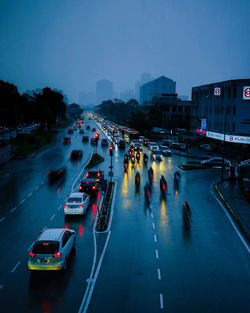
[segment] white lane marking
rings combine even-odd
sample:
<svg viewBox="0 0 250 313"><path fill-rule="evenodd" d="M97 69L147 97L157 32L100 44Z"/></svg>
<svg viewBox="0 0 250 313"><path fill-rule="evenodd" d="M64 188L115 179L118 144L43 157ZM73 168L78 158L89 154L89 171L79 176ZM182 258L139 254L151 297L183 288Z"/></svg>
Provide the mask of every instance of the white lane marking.
<svg viewBox="0 0 250 313"><path fill-rule="evenodd" d="M33 193L32 192L27 196L30 197L31 197Z"/></svg>
<svg viewBox="0 0 250 313"><path fill-rule="evenodd" d="M16 209L16 207L12 208L10 211L11 213L15 211Z"/></svg>
<svg viewBox="0 0 250 313"><path fill-rule="evenodd" d="M23 202L27 199L25 197L21 202L20 200L20 204L25 203Z"/></svg>
<svg viewBox="0 0 250 313"><path fill-rule="evenodd" d="M156 249L155 251L156 257L157 260L159 257L158 250Z"/></svg>
<svg viewBox="0 0 250 313"><path fill-rule="evenodd" d="M64 203L68 198L67 196L64 200Z"/></svg>
<svg viewBox="0 0 250 313"><path fill-rule="evenodd" d="M48 227L45 226L42 231L42 232Z"/></svg>
<svg viewBox="0 0 250 313"><path fill-rule="evenodd" d="M157 242L157 238L155 234L154 235L154 242Z"/></svg>
<svg viewBox="0 0 250 313"><path fill-rule="evenodd" d="M161 280L161 272L159 268L157 268L158 279Z"/></svg>
<svg viewBox="0 0 250 313"><path fill-rule="evenodd" d="M153 217L153 213L151 213L151 217L153 220L154 215Z"/></svg>
<svg viewBox="0 0 250 313"><path fill-rule="evenodd" d="M85 306L83 312L84 313L86 313L88 308L89 303L91 298L96 281L99 273L102 262L104 257L109 240L111 232L112 231L109 231L102 253L100 258L99 261L95 274L94 279L93 277L92 283Z"/></svg>
<svg viewBox="0 0 250 313"><path fill-rule="evenodd" d="M0 285L0 291L3 287L3 285Z"/></svg>
<svg viewBox="0 0 250 313"><path fill-rule="evenodd" d="M35 191L38 190L40 186L37 186L35 189Z"/></svg>
<svg viewBox="0 0 250 313"><path fill-rule="evenodd" d="M53 214L50 219L52 222L53 218L54 220L55 214Z"/></svg>
<svg viewBox="0 0 250 313"><path fill-rule="evenodd" d="M58 208L58 212L62 207L62 206L61 204Z"/></svg>
<svg viewBox="0 0 250 313"><path fill-rule="evenodd" d="M5 220L6 217L2 217L0 220L1 223L4 219Z"/></svg>
<svg viewBox="0 0 250 313"><path fill-rule="evenodd" d="M26 250L29 251L30 251L32 246L34 242L29 246L30 247Z"/></svg>
<svg viewBox="0 0 250 313"><path fill-rule="evenodd" d="M153 229L155 229L155 224L153 222L152 225Z"/></svg>
<svg viewBox="0 0 250 313"><path fill-rule="evenodd" d="M18 261L17 263L11 271L11 273L15 273L14 272L19 265L20 265L21 261Z"/></svg>
<svg viewBox="0 0 250 313"><path fill-rule="evenodd" d="M218 199L214 192L213 193L212 186L216 185L213 182L210 186L210 191L216 200L222 208L224 211L229 220L233 227L240 239L243 244L248 252L249 254L250 252L250 248L247 242L241 233L238 229L237 225L235 223L227 210L224 206L222 202Z"/></svg>
<svg viewBox="0 0 250 313"><path fill-rule="evenodd" d="M163 298L163 294L160 294L160 308L163 309L164 307Z"/></svg>
<svg viewBox="0 0 250 313"><path fill-rule="evenodd" d="M42 181L41 184L42 185L46 182L44 181Z"/></svg>

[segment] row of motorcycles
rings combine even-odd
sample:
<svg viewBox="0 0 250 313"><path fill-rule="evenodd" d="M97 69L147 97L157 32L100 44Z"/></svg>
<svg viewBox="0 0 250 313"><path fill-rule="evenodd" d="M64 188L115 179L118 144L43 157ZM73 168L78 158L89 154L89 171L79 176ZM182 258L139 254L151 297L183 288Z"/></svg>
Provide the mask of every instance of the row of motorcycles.
<svg viewBox="0 0 250 313"><path fill-rule="evenodd" d="M133 168L135 163L140 161L141 156L139 151L137 149L137 151L132 148L130 148L130 149L124 156L124 161L123 163L124 167L124 171L127 172L128 171L129 161L130 160ZM144 193L145 199L147 203L150 203L150 199L151 195L152 185L154 174L153 168L151 166L148 170L148 178L149 182L145 184L144 189ZM183 210L183 220L185 224L189 223L191 216L191 210L187 200L184 201ZM167 192L167 182L164 176L162 175L161 174L160 183L160 190L163 197L165 197ZM141 176L139 172L137 171L135 175L135 186L137 190L138 190L141 183ZM181 174L177 171L176 171L173 176L175 187L176 185L177 188L181 178ZM148 161L148 157L146 153L143 153L143 165L147 165Z"/></svg>

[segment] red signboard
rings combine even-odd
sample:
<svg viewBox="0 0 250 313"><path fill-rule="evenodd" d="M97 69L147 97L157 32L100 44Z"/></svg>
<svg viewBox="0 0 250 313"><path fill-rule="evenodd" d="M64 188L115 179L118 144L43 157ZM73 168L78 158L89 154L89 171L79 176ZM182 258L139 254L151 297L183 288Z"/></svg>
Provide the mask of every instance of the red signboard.
<svg viewBox="0 0 250 313"><path fill-rule="evenodd" d="M247 87L243 87L243 99L246 100L250 100L250 86L245 86Z"/></svg>
<svg viewBox="0 0 250 313"><path fill-rule="evenodd" d="M217 87L215 88L214 89L214 95L216 96L220 96L221 94L221 88Z"/></svg>

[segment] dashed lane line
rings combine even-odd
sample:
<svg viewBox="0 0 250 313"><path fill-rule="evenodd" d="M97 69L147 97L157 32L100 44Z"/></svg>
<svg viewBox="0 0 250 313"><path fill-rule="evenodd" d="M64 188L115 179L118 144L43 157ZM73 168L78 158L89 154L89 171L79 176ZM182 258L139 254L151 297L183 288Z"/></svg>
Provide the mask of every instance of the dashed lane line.
<svg viewBox="0 0 250 313"><path fill-rule="evenodd" d="M45 226L42 231L43 232L47 227L48 226Z"/></svg>
<svg viewBox="0 0 250 313"><path fill-rule="evenodd" d="M157 238L155 234L154 235L154 242L157 242Z"/></svg>
<svg viewBox="0 0 250 313"><path fill-rule="evenodd" d="M58 212L62 207L62 206L61 204L58 208Z"/></svg>
<svg viewBox="0 0 250 313"><path fill-rule="evenodd" d="M36 192L40 187L41 186L37 186L35 189Z"/></svg>
<svg viewBox="0 0 250 313"><path fill-rule="evenodd" d="M159 259L159 254L157 249L155 250L156 258L157 259Z"/></svg>
<svg viewBox="0 0 250 313"><path fill-rule="evenodd" d="M34 243L32 243L27 250L28 251L30 251L33 244Z"/></svg>
<svg viewBox="0 0 250 313"><path fill-rule="evenodd" d="M164 294L160 294L160 308L163 309L164 309L163 295Z"/></svg>
<svg viewBox="0 0 250 313"><path fill-rule="evenodd" d="M25 202L26 198L25 198L19 202L21 203L19 204L23 204Z"/></svg>
<svg viewBox="0 0 250 313"><path fill-rule="evenodd" d="M29 197L31 197L33 193L32 191L28 196Z"/></svg>
<svg viewBox="0 0 250 313"><path fill-rule="evenodd" d="M52 222L53 218L54 220L55 214L53 214L50 219Z"/></svg>
<svg viewBox="0 0 250 313"><path fill-rule="evenodd" d="M152 220L154 217L152 212L151 215Z"/></svg>
<svg viewBox="0 0 250 313"><path fill-rule="evenodd" d="M152 226L154 230L155 228L155 223L152 223Z"/></svg>
<svg viewBox="0 0 250 313"><path fill-rule="evenodd" d="M157 271L158 279L161 280L161 272L159 268L157 268Z"/></svg>
<svg viewBox="0 0 250 313"><path fill-rule="evenodd" d="M11 213L15 211L16 209L16 207L12 208L10 211Z"/></svg>
<svg viewBox="0 0 250 313"><path fill-rule="evenodd" d="M4 219L5 220L6 217L2 217L0 220L1 223Z"/></svg>
<svg viewBox="0 0 250 313"><path fill-rule="evenodd" d="M11 271L11 273L15 273L14 272L21 263L21 261L18 261L17 263Z"/></svg>

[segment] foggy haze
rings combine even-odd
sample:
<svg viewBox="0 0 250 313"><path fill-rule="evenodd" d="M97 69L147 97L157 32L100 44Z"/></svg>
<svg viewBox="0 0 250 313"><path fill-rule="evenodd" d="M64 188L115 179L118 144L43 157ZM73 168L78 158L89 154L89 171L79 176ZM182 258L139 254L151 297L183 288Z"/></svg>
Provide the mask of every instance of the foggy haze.
<svg viewBox="0 0 250 313"><path fill-rule="evenodd" d="M119 93L129 90L134 90L135 82L140 79L142 73L148 72L155 78L164 75L176 81L176 89L179 94L190 96L192 86L230 79L250 77L249 57L250 53L249 22L250 2L246 0L213 0L207 1L193 0L83 0L0 0L0 79L16 84L20 92L48 86L62 90L68 97L70 101L78 101L79 92L95 92L96 80L107 79L113 82L115 91Z"/></svg>

